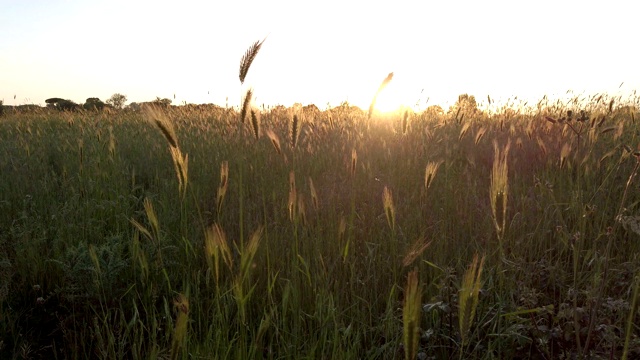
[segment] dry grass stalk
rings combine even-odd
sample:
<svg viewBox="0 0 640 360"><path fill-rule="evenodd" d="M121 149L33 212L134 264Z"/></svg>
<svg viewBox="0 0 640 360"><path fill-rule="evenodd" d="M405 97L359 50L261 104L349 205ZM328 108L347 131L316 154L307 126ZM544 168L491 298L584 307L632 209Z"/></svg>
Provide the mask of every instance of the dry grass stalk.
<svg viewBox="0 0 640 360"><path fill-rule="evenodd" d="M227 190L228 186L229 172L228 161L222 161L220 169L220 181L217 193L217 210L218 214L220 214L222 206Z"/></svg>
<svg viewBox="0 0 640 360"><path fill-rule="evenodd" d="M241 59L240 63L239 74L239 78L242 85L245 80L247 74L252 63L256 57L262 45L266 39L266 38L261 41L257 41L251 45L251 46L245 53Z"/></svg>
<svg viewBox="0 0 640 360"><path fill-rule="evenodd" d="M408 274L403 310L403 340L405 348L405 359L408 360L416 358L420 337L419 332L422 306L421 301L421 288L419 284L419 277L417 269L415 269Z"/></svg>
<svg viewBox="0 0 640 360"><path fill-rule="evenodd" d="M389 84L393 77L394 73L392 72L387 75L387 76L382 82L379 87L373 98L369 108L368 115L368 119L372 118L371 117L377 101L377 98L384 88Z"/></svg>
<svg viewBox="0 0 640 360"><path fill-rule="evenodd" d="M507 144L503 151L500 151L497 141L494 141L494 160L493 164L490 188L491 206L494 223L500 243L502 243L506 222L506 211L508 195L508 168L507 159L510 146L510 140Z"/></svg>
<svg viewBox="0 0 640 360"><path fill-rule="evenodd" d="M382 194L383 201L383 205L386 217L389 225L391 229L395 229L396 213L391 190L386 186L385 186L383 190L383 196Z"/></svg>
<svg viewBox="0 0 640 360"><path fill-rule="evenodd" d="M463 346L467 344L469 339L468 337L470 329L474 319L479 299L479 293L481 285L481 276L485 259L484 255L478 263L478 255L475 254L470 266L463 276L459 298L459 328Z"/></svg>
<svg viewBox="0 0 640 360"><path fill-rule="evenodd" d="M253 90L249 88L246 93L243 100L243 106L242 106L240 115L241 119L241 123L245 124L244 123L247 116L247 113L250 107L252 98L252 94Z"/></svg>
<svg viewBox="0 0 640 360"><path fill-rule="evenodd" d="M404 267L409 267L431 244L433 240L429 241L424 237L418 239L414 242L405 256L402 263Z"/></svg>
<svg viewBox="0 0 640 360"><path fill-rule="evenodd" d="M260 126L261 128L259 113L253 109L251 109L251 121L254 135L257 141L258 138L259 140L260 134Z"/></svg>

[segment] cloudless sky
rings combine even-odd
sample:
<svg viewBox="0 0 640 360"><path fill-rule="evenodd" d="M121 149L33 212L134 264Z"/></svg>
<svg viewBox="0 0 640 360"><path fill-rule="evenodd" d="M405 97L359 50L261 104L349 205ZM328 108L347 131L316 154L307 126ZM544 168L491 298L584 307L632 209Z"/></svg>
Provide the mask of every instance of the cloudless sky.
<svg viewBox="0 0 640 360"><path fill-rule="evenodd" d="M478 100L513 98L539 100L545 94L552 98L565 95L568 89L577 94L628 94L640 87L637 48L638 29L636 4L629 0L601 2L557 0L519 1L350 1L342 0L306 1L210 1L62 0L0 0L0 98L8 105L32 103L43 104L46 98L63 97L82 104L88 96L107 100L114 93L126 94L129 102L151 101L157 96L171 98L174 104L195 103L238 104L247 86L254 87L256 104L310 104L334 106L345 100L366 109L381 81L392 71L396 75L379 100L380 106L450 104L462 93L474 94ZM253 42L267 38L253 65L242 88L237 75L241 57Z"/></svg>

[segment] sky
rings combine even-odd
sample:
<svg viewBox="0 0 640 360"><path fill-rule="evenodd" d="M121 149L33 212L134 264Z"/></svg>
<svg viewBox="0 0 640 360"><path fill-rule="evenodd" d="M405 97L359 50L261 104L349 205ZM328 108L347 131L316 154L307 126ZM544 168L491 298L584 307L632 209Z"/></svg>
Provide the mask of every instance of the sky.
<svg viewBox="0 0 640 360"><path fill-rule="evenodd" d="M114 92L126 95L129 102L151 101L157 97L173 99L173 104L198 103L237 106L248 86L254 89L254 105L315 104L321 108L339 105L343 100L366 109L387 73L394 72L394 78L378 99L378 107L390 110L401 105L422 108L432 104L451 105L461 93L502 101L516 97L534 102L546 95L551 99L572 94L604 93L625 96L640 88L640 72L637 59L637 13L633 0L600 2L559 0L517 1L362 1L332 0L316 1L246 0L242 1L50 0L0 0L0 98L6 105L41 104L49 97L62 97L82 104L89 96L107 100ZM238 77L240 58L255 41L266 39L242 86Z"/></svg>

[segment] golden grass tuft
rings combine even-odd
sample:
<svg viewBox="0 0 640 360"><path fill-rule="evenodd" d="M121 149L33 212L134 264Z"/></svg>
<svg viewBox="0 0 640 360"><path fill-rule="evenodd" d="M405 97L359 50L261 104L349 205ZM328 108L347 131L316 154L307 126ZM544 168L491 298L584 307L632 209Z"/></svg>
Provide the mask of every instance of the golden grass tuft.
<svg viewBox="0 0 640 360"><path fill-rule="evenodd" d="M425 171L425 183L424 181L425 190L428 190L431 186L435 177L436 174L439 168L443 161L440 161L436 162L432 161L427 164Z"/></svg>
<svg viewBox="0 0 640 360"><path fill-rule="evenodd" d="M403 310L403 341L405 348L405 360L411 360L416 358L420 338L419 333L422 306L421 301L422 290L419 281L419 277L417 269L415 269L408 274L407 283L405 290L405 294Z"/></svg>
<svg viewBox="0 0 640 360"><path fill-rule="evenodd" d="M253 61L254 61L266 38L261 41L254 42L241 58L239 72L239 78L242 85L245 80L246 76Z"/></svg>

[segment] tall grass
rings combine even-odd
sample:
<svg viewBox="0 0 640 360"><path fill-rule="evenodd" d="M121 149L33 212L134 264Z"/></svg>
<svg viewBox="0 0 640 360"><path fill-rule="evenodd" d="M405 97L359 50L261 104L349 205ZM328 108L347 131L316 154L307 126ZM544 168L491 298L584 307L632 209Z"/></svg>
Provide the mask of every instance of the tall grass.
<svg viewBox="0 0 640 360"><path fill-rule="evenodd" d="M583 121L575 103L545 103L530 111L515 109L469 114L458 124L453 113L412 115L410 127L398 114L369 121L367 112L343 106L310 116L282 110L261 111L257 138L254 124L239 125L240 110L179 107L144 112L5 114L0 123L0 349L3 358L267 358L349 358L386 359L415 358L633 358L640 355L637 302L639 268L637 165L637 99L607 99L587 99Z"/></svg>

